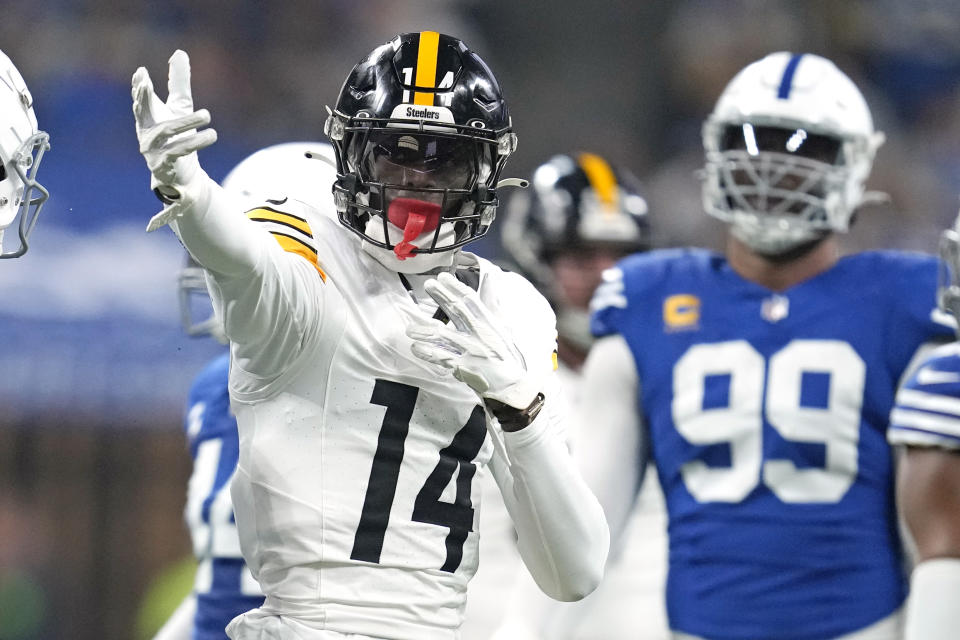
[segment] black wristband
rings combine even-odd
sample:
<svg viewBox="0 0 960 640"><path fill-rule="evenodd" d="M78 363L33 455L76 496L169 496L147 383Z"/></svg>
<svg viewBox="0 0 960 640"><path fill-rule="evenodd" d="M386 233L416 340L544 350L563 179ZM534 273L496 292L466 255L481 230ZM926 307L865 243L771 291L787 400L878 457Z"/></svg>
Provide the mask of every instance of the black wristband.
<svg viewBox="0 0 960 640"><path fill-rule="evenodd" d="M170 193L165 192L161 185L153 189L154 194L163 204L168 205L175 203L180 199L180 193L175 189Z"/></svg>
<svg viewBox="0 0 960 640"><path fill-rule="evenodd" d="M484 403L498 421L505 432L516 432L531 424L543 407L545 400L545 395L541 391L527 408L519 409L490 398L484 398Z"/></svg>

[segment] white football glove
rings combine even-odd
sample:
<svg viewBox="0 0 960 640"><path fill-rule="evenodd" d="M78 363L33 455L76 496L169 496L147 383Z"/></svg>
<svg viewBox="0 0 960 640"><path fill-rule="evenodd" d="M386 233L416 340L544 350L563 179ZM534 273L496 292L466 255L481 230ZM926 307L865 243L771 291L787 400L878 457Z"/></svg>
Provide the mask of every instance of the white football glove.
<svg viewBox="0 0 960 640"><path fill-rule="evenodd" d="M176 50L169 60L168 97L165 104L156 95L150 75L144 67L138 68L132 78L133 109L140 150L151 173L151 187L167 207L150 221L146 231L152 231L172 221L179 213L179 208L168 206L186 194L194 198L206 186L208 179L200 167L196 152L213 144L218 139L215 129L195 130L210 123L210 113L205 109L194 111L190 80L190 65L188 56L183 50Z"/></svg>
<svg viewBox="0 0 960 640"><path fill-rule="evenodd" d="M406 329L407 336L414 340L411 348L415 355L426 361L449 369L456 378L469 386L483 399L491 399L516 409L525 409L537 399L540 388L534 377L529 374L523 356L501 328L499 323L482 302L477 292L459 281L450 273L445 272L425 283L425 289L450 319L452 327L430 317L411 320Z"/></svg>

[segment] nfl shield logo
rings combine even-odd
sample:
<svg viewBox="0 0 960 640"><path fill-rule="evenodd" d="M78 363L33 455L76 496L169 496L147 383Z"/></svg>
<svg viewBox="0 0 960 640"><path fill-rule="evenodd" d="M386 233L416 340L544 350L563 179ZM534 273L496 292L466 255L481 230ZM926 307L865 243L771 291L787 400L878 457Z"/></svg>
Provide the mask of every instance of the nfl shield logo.
<svg viewBox="0 0 960 640"><path fill-rule="evenodd" d="M783 295L775 295L763 301L761 311L762 317L767 321L771 323L776 323L787 317L789 313L789 299Z"/></svg>

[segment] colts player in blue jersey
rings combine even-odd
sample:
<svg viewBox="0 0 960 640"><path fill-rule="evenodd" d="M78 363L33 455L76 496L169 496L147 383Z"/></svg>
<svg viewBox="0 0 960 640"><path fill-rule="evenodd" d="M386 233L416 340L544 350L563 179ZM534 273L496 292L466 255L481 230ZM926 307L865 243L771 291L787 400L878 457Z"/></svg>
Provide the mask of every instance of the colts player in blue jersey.
<svg viewBox="0 0 960 640"><path fill-rule="evenodd" d="M898 464L897 491L901 514L913 538L918 563L911 574L911 595L907 611L905 640L949 640L957 637L960 626L960 343L954 342L935 351L917 368L898 393L891 417L888 439L892 444L905 446ZM941 242L943 269L938 298L941 308L960 322L960 217L952 228L943 232Z"/></svg>
<svg viewBox="0 0 960 640"><path fill-rule="evenodd" d="M153 640L222 640L227 638L224 628L234 617L262 605L265 597L242 557L230 493L230 483L237 465L239 450L238 427L230 408L228 386L229 354L225 352L210 362L195 378L189 394L185 426L194 466L189 485L185 514L198 564L194 590ZM335 173L330 144L315 142L292 142L271 146L256 152L239 163L223 181L223 186L250 208L276 198L306 199L329 193ZM211 336L223 344L227 343L222 324L214 315L202 316L212 311L203 270L190 256L179 277L180 307L184 330L191 336Z"/></svg>
<svg viewBox="0 0 960 640"><path fill-rule="evenodd" d="M779 52L747 66L727 86L703 128L706 163L703 192L706 211L729 224L725 256L702 250L663 250L632 256L608 271L592 302L592 330L600 337L585 365L580 418L596 428L581 448L585 475L604 505L612 528L623 522L648 458L657 468L669 515L668 619L675 639L720 640L893 640L900 637L907 586L893 494L894 459L885 437L897 384L921 345L945 338L952 332L934 316L937 264L933 257L884 251L840 256L838 233L846 231L854 210L868 198L863 188L883 136L875 130L869 108L854 83L831 62L818 56Z"/></svg>
<svg viewBox="0 0 960 640"><path fill-rule="evenodd" d="M187 494L187 503L184 513L198 565L193 590L154 638L154 640L222 640L226 638L225 627L234 617L262 605L264 597L242 558L230 494L230 482L238 462L239 440L236 420L230 411L228 388L229 353L225 351L206 366L194 380L189 395L185 424L189 448L194 463ZM187 332L195 336L210 335L225 343L222 325L214 316L194 323L191 308L197 295L206 296L206 285L202 269L190 258L179 276L181 311Z"/></svg>

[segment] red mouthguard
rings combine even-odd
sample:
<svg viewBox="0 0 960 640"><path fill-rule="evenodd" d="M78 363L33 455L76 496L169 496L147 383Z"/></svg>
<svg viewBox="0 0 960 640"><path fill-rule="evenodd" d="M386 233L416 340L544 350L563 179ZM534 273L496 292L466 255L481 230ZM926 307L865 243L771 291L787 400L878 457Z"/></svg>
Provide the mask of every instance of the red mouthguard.
<svg viewBox="0 0 960 640"><path fill-rule="evenodd" d="M441 207L437 204L410 198L396 198L390 202L388 210L388 221L398 227L403 229L403 240L394 246L394 253L400 261L412 256L417 247L410 242L423 233L433 231L439 223L441 214Z"/></svg>

